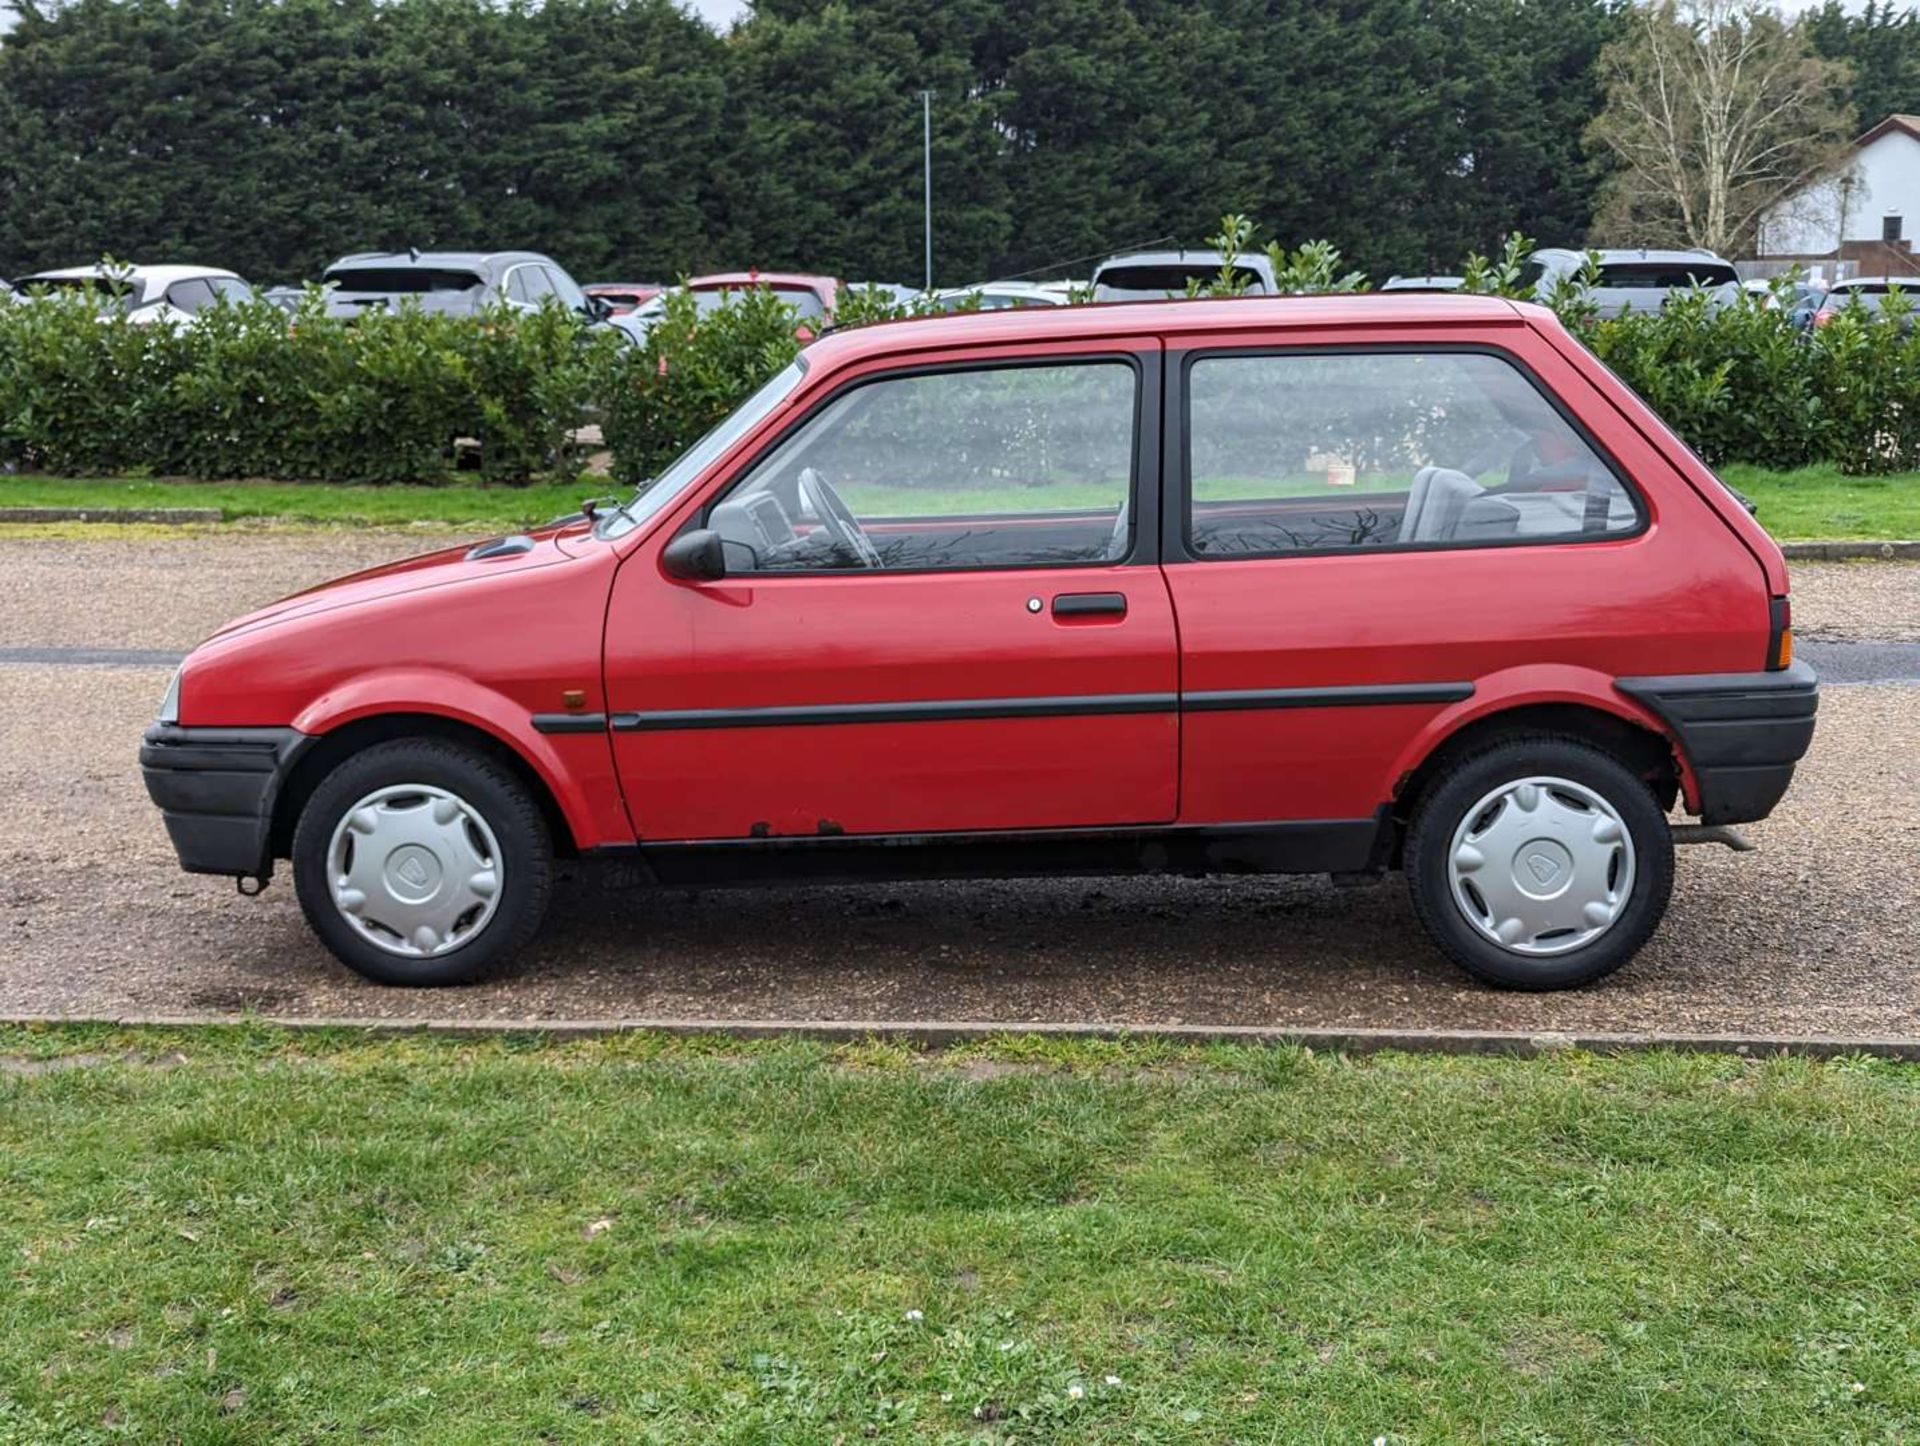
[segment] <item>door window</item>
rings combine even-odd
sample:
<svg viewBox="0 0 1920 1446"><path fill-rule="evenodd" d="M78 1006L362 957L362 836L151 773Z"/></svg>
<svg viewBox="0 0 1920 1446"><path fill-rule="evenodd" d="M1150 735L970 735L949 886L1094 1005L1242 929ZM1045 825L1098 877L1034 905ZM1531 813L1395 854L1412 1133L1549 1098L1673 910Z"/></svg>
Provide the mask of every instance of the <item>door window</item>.
<svg viewBox="0 0 1920 1446"><path fill-rule="evenodd" d="M855 386L824 405L765 456L709 512L707 524L722 536L729 572L790 572L1090 565L1121 560L1130 549L1138 374L1130 363L1106 361L956 370L887 378Z"/></svg>
<svg viewBox="0 0 1920 1446"><path fill-rule="evenodd" d="M555 267L543 267L541 270L550 291L567 309L578 312L585 312L588 308L587 298L583 290L564 272Z"/></svg>
<svg viewBox="0 0 1920 1446"><path fill-rule="evenodd" d="M195 279L175 283L167 293L166 300L174 308L186 314L195 314L212 303L214 298L212 289L205 280Z"/></svg>
<svg viewBox="0 0 1920 1446"><path fill-rule="evenodd" d="M543 267L529 264L516 267L510 274L507 290L509 299L535 305L552 293L552 286Z"/></svg>
<svg viewBox="0 0 1920 1446"><path fill-rule="evenodd" d="M1350 352L1202 356L1189 367L1187 533L1192 554L1204 558L1417 546L1548 542L1631 533L1642 521L1636 500L1606 462L1519 368L1499 356L1477 352Z"/></svg>

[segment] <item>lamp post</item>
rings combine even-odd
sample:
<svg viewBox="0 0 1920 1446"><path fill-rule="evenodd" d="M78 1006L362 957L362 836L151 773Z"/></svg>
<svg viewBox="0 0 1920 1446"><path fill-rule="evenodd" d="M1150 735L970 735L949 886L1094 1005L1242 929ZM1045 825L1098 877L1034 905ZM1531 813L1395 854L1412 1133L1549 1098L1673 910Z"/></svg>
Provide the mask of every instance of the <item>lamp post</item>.
<svg viewBox="0 0 1920 1446"><path fill-rule="evenodd" d="M929 295L933 289L931 186L932 182L931 151L931 100L934 93L930 90L922 90L920 94L923 104L923 176L924 286Z"/></svg>

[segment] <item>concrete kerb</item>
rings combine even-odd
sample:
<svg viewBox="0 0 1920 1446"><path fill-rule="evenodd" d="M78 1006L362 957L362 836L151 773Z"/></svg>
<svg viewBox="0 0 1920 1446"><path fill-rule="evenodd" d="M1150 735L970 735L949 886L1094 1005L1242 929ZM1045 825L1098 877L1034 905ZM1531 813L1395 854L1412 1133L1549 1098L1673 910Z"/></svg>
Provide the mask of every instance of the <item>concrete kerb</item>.
<svg viewBox="0 0 1920 1446"><path fill-rule="evenodd" d="M139 1014L108 1016L14 1015L0 1017L0 1024L29 1026L90 1025L127 1028L267 1027L297 1031L351 1031L377 1036L429 1035L454 1038L491 1038L506 1035L535 1035L561 1040L646 1032L754 1039L792 1037L831 1043L887 1041L933 1051L1007 1037L1149 1041L1198 1045L1303 1046L1317 1051L1360 1055L1386 1051L1435 1054L1534 1057L1574 1051L1609 1054L1663 1050L1748 1057L1791 1056L1820 1059L1862 1056L1920 1063L1920 1038L1660 1033L1297 1028L1278 1026L1068 1024L979 1021L859 1021L632 1018L600 1020L317 1017L232 1014L198 1015Z"/></svg>
<svg viewBox="0 0 1920 1446"><path fill-rule="evenodd" d="M1884 541L1839 541L1789 542L1780 545L1787 560L1850 561L1920 561L1920 540Z"/></svg>
<svg viewBox="0 0 1920 1446"><path fill-rule="evenodd" d="M136 523L170 525L187 525L220 523L224 514L217 508L155 508L151 509L115 508L0 507L0 524L82 522L105 523Z"/></svg>

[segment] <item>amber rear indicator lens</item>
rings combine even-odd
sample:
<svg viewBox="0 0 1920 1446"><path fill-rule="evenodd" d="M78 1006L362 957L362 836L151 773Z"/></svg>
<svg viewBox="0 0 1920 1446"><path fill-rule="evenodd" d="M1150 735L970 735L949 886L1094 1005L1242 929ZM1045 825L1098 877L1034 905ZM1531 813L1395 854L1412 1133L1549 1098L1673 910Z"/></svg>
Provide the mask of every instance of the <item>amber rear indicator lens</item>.
<svg viewBox="0 0 1920 1446"><path fill-rule="evenodd" d="M1784 670L1792 664L1793 651L1790 600L1784 597L1770 598L1770 633L1766 668L1770 671Z"/></svg>

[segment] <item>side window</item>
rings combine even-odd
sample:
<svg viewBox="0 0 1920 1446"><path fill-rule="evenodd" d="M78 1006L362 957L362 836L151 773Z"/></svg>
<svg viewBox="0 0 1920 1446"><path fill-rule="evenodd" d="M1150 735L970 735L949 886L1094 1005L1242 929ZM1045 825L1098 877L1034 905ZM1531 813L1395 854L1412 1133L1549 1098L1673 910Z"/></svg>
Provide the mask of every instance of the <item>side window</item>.
<svg viewBox="0 0 1920 1446"><path fill-rule="evenodd" d="M1631 532L1641 521L1635 499L1608 466L1517 367L1494 354L1372 352L1199 357L1188 370L1188 538L1194 555L1203 558L1418 545L1551 541Z"/></svg>
<svg viewBox="0 0 1920 1446"><path fill-rule="evenodd" d="M564 272L556 268L543 268L542 273L548 284L548 288L566 308L576 311L585 311L587 307L586 295L576 283Z"/></svg>
<svg viewBox="0 0 1920 1446"><path fill-rule="evenodd" d="M217 296L232 304L240 304L254 299L254 292L248 284L235 278L212 278L210 285Z"/></svg>
<svg viewBox="0 0 1920 1446"><path fill-rule="evenodd" d="M545 268L532 264L517 265L510 273L506 291L509 299L519 302L536 305L553 292Z"/></svg>
<svg viewBox="0 0 1920 1446"><path fill-rule="evenodd" d="M1095 564L1119 560L1129 551L1136 414L1136 370L1127 363L1109 361L954 371L888 378L855 386L825 405L764 457L710 510L707 524L723 538L729 572L936 569Z"/></svg>
<svg viewBox="0 0 1920 1446"><path fill-rule="evenodd" d="M213 300L212 289L205 280L194 279L176 283L167 292L166 299L169 304L183 313L194 314L211 305Z"/></svg>

